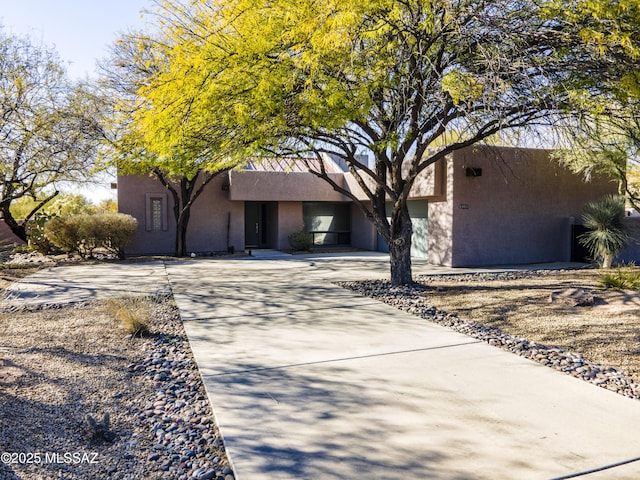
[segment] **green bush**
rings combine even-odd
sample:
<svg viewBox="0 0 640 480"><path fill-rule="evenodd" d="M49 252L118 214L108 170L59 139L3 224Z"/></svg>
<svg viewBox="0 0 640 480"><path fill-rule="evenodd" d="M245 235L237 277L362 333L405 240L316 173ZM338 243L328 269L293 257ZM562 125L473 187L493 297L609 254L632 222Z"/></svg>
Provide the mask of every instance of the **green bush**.
<svg viewBox="0 0 640 480"><path fill-rule="evenodd" d="M81 239L79 231L79 223L76 217L55 217L47 222L44 226L44 232L47 238L57 247L63 251L69 253L80 253L80 249Z"/></svg>
<svg viewBox="0 0 640 480"><path fill-rule="evenodd" d="M300 251L309 250L313 245L313 235L303 229L289 235L288 239L291 247L294 251Z"/></svg>
<svg viewBox="0 0 640 480"><path fill-rule="evenodd" d="M620 290L640 290L640 270L631 268L625 268L619 267L614 271L605 273L599 276L598 281L599 285L604 288L608 288Z"/></svg>
<svg viewBox="0 0 640 480"><path fill-rule="evenodd" d="M45 233L52 243L62 250L69 253L77 253L84 258L93 256L95 250L101 248L117 255L121 259L125 259L125 247L133 240L137 227L137 220L129 215L114 213L91 215L78 215L67 217L56 217L45 224Z"/></svg>
<svg viewBox="0 0 640 480"><path fill-rule="evenodd" d="M137 229L138 223L136 219L129 215L117 213L106 213L104 214L91 216L95 219L99 219L99 228L97 229L102 247L115 254L121 259L125 259L125 248L133 239Z"/></svg>
<svg viewBox="0 0 640 480"><path fill-rule="evenodd" d="M45 224L52 220L52 216L46 213L38 213L26 224L28 240L28 245L23 249L26 251L36 251L46 255L61 253L61 250L52 243L45 233Z"/></svg>

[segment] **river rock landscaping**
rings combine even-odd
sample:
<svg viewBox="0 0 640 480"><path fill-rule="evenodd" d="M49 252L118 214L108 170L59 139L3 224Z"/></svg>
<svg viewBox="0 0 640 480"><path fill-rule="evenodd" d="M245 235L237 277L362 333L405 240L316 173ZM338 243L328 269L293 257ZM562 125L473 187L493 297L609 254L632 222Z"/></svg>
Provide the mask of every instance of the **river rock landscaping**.
<svg viewBox="0 0 640 480"><path fill-rule="evenodd" d="M153 312L149 319L150 333L145 339L127 336L102 303L47 307L35 310L4 312L2 316L0 350L0 451L4 454L0 469L0 478L4 480L25 479L200 479L233 480L233 474L179 316L172 298L147 299Z"/></svg>
<svg viewBox="0 0 640 480"><path fill-rule="evenodd" d="M566 280L581 277L576 272L540 271L525 271L502 273L485 273L470 275L450 275L421 277L413 286L391 287L390 283L385 281L346 282L339 284L353 291L376 299L408 312L485 342L599 386L636 399L640 398L640 385L632 374L614 366L597 363L580 352L575 352L561 346L546 344L506 332L489 322L474 321L472 313L477 311L470 306L468 316L438 309L439 295L449 289L459 289L455 294L460 295L463 288L480 290L493 282L500 282L493 288L509 289L509 283L525 280L528 285L536 279L555 288ZM632 330L632 339L637 347L640 340L640 328L637 315L632 319L633 325L626 327ZM493 308L505 319L509 316L509 309L516 309L505 302ZM637 293L631 303L625 296L625 301L636 308L640 307ZM634 351L626 352L628 357L633 356L634 364L638 362L638 348ZM530 297L533 286L525 287L518 285L518 290L525 290ZM487 292L482 291L479 295L484 295L485 300L490 300ZM587 273L588 278L596 274L592 271ZM544 302L550 302L546 293ZM508 327L508 322L502 321L503 326ZM612 337L613 331L604 332ZM594 315L593 310L584 312ZM564 340L558 336L557 341Z"/></svg>

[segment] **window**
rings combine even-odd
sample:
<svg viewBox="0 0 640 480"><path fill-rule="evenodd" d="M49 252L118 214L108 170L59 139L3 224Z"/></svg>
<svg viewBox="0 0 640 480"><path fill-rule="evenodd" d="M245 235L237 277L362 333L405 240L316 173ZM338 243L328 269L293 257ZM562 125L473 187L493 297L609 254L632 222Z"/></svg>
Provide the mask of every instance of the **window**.
<svg viewBox="0 0 640 480"><path fill-rule="evenodd" d="M151 231L160 231L162 228L162 199L158 198L151 198Z"/></svg>
<svg viewBox="0 0 640 480"><path fill-rule="evenodd" d="M167 220L167 196L164 192L157 194L146 194L145 217L146 231L153 232L165 231L168 229Z"/></svg>

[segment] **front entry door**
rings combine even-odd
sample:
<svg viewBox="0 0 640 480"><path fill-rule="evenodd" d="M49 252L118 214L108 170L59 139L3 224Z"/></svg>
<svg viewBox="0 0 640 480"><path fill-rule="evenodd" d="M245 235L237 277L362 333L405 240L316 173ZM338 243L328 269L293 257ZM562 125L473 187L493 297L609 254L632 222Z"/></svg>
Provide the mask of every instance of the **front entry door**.
<svg viewBox="0 0 640 480"><path fill-rule="evenodd" d="M265 246L267 242L266 233L267 211L267 206L265 203L257 202L245 202L245 247L261 248Z"/></svg>

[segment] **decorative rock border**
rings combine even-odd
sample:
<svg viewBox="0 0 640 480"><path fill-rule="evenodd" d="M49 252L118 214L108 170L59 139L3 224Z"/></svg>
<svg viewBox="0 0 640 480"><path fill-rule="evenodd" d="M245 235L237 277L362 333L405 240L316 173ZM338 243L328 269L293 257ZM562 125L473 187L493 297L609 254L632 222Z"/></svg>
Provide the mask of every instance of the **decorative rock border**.
<svg viewBox="0 0 640 480"><path fill-rule="evenodd" d="M626 373L611 367L606 367L584 359L582 355L570 352L558 347L545 345L502 332L498 329L475 322L462 320L456 315L438 309L423 295L427 288L424 284L416 283L412 286L392 287L388 281L374 281L348 282L337 283L342 287L386 303L407 312L516 354L630 398L640 399L640 385ZM550 271L483 273L478 274L446 275L447 280L467 281L471 279L476 281L489 280L505 280L550 275L558 272ZM419 279L427 284L430 279L442 278L442 276L426 276Z"/></svg>
<svg viewBox="0 0 640 480"><path fill-rule="evenodd" d="M162 332L146 345L146 357L143 361L127 366L132 375L141 375L155 382L155 397L131 412L155 440L152 451L147 452L148 471L158 471L163 479L234 480L234 475L227 459L222 439L214 422L213 415L199 371L194 360L178 314L174 311L164 316L162 324L154 326ZM165 308L176 309L168 301Z"/></svg>

